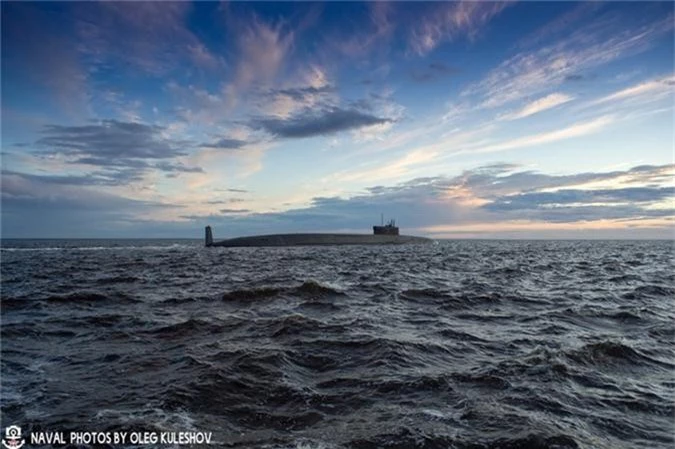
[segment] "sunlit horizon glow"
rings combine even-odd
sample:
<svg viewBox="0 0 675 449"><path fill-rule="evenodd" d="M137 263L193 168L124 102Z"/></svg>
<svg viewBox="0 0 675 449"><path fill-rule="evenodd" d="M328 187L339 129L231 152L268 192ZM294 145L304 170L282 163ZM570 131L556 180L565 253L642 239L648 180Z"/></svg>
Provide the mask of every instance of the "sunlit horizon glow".
<svg viewBox="0 0 675 449"><path fill-rule="evenodd" d="M2 2L2 238L201 237L204 225L211 224L217 238L280 232L367 232L383 215L397 219L403 233L443 238L675 238L674 77L674 6L672 2L330 2L326 3L200 2Z"/></svg>

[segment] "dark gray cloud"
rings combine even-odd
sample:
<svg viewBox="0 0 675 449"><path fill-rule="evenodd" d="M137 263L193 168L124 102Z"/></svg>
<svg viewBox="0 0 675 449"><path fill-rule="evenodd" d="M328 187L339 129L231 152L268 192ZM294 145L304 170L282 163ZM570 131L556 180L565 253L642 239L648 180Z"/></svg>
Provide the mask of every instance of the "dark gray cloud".
<svg viewBox="0 0 675 449"><path fill-rule="evenodd" d="M588 190L574 189L563 189L551 192L538 192L501 196L482 207L486 210L500 214L517 214L523 219L532 219L556 222L572 222L582 220L613 219L636 217L661 217L675 214L675 207L654 209L644 208L645 205L670 198L675 199L675 187L633 187L631 188Z"/></svg>
<svg viewBox="0 0 675 449"><path fill-rule="evenodd" d="M7 170L2 171L2 176L15 176L25 180L33 181L48 184L78 186L96 185L105 186L112 186L125 185L142 179L141 174L138 170L132 169L121 169L112 171L97 171L84 175L48 175L24 173Z"/></svg>
<svg viewBox="0 0 675 449"><path fill-rule="evenodd" d="M675 187L656 188L652 187L634 187L632 188L591 190L569 189L563 189L552 192L540 192L519 194L500 197L485 206L488 210L497 211L511 211L527 209L539 209L553 206L557 207L572 204L615 203L640 203L658 201L675 196Z"/></svg>
<svg viewBox="0 0 675 449"><path fill-rule="evenodd" d="M230 209L226 208L224 209L220 209L220 213L228 215L229 214L239 214L252 212L248 209Z"/></svg>
<svg viewBox="0 0 675 449"><path fill-rule="evenodd" d="M205 204L209 204L213 205L220 204L224 204L241 203L246 201L245 199L241 198L228 198L230 199L218 200L214 200L206 201Z"/></svg>
<svg viewBox="0 0 675 449"><path fill-rule="evenodd" d="M78 164L83 164L101 167L111 167L113 168L120 167L142 169L148 168L150 164L144 160L140 159L122 158L110 158L86 156L74 160L73 163Z"/></svg>
<svg viewBox="0 0 675 449"><path fill-rule="evenodd" d="M46 153L52 154L56 153L90 158L99 162L115 160L154 159L166 159L185 155L189 142L174 140L162 137L161 133L165 128L159 126L113 120L103 120L99 122L81 126L47 125L43 131L43 137L37 141L37 145L47 148Z"/></svg>
<svg viewBox="0 0 675 449"><path fill-rule="evenodd" d="M354 109L344 109L333 107L316 112L308 111L287 119L281 119L269 117L254 119L252 123L253 127L263 129L269 133L283 138L304 138L330 134L373 125L392 122L392 119L381 117Z"/></svg>
<svg viewBox="0 0 675 449"><path fill-rule="evenodd" d="M264 96L268 96L275 97L281 95L286 96L298 101L302 101L309 96L314 96L332 92L335 90L333 86L327 85L326 86L318 87L310 86L293 88L283 89L276 89L265 92Z"/></svg>
<svg viewBox="0 0 675 449"><path fill-rule="evenodd" d="M564 81L569 82L579 82L590 81L596 78L596 76L594 75L588 75L576 73L574 74L569 74L563 77Z"/></svg>
<svg viewBox="0 0 675 449"><path fill-rule="evenodd" d="M458 74L460 71L458 68L450 66L442 62L433 62L422 68L411 69L410 76L413 81L421 83L430 82L454 75Z"/></svg>
<svg viewBox="0 0 675 449"><path fill-rule="evenodd" d="M181 163L162 160L152 163L139 159L119 159L115 160L111 159L86 157L75 160L74 163L96 166L103 169L91 173L86 177L91 177L102 176L106 178L116 179L123 183L134 181L142 180L143 175L147 170L154 169L165 172L174 177L181 173L202 173L205 171L200 167L188 167Z"/></svg>
<svg viewBox="0 0 675 449"><path fill-rule="evenodd" d="M244 189L228 188L226 189L214 189L214 191L224 192L241 193L249 193L249 191Z"/></svg>
<svg viewBox="0 0 675 449"><path fill-rule="evenodd" d="M673 181L672 171L675 166L675 164L670 164L668 165L659 166L651 165L645 165L637 166L627 170L628 178L622 181L624 182L628 182L632 179L637 178L644 182L652 182L656 183Z"/></svg>
<svg viewBox="0 0 675 449"><path fill-rule="evenodd" d="M158 169L166 172L179 173L181 172L186 173L202 173L205 171L200 167L188 167L180 163L175 163L164 161L155 164L154 167Z"/></svg>
<svg viewBox="0 0 675 449"><path fill-rule="evenodd" d="M208 143L208 142L200 144L200 147L206 148L229 149L239 149L246 145L250 143L244 140L229 138L222 138L212 142Z"/></svg>
<svg viewBox="0 0 675 449"><path fill-rule="evenodd" d="M202 167L188 167L181 163L171 160L186 154L191 145L188 141L170 139L162 136L165 127L140 123L103 120L80 126L47 125L42 132L43 136L34 145L42 149L37 156L65 155L72 158L70 163L90 165L101 169L81 177L84 185L86 179L91 180L90 184L102 184L113 185L140 180L148 170L159 170L175 176L181 173L194 173L203 172Z"/></svg>

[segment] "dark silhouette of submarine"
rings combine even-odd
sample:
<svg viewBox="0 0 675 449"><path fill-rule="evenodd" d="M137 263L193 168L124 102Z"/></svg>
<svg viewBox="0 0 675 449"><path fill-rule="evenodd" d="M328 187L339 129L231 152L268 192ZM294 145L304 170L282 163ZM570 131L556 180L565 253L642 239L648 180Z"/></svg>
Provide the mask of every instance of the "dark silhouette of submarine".
<svg viewBox="0 0 675 449"><path fill-rule="evenodd" d="M303 233L277 234L240 237L214 242L211 227L206 225L205 232L205 247L252 247L275 246L307 246L330 245L369 245L423 243L429 243L433 241L427 238L414 236L399 235L399 228L395 225L395 221L391 220L387 225L373 226L373 234L348 234L326 233Z"/></svg>

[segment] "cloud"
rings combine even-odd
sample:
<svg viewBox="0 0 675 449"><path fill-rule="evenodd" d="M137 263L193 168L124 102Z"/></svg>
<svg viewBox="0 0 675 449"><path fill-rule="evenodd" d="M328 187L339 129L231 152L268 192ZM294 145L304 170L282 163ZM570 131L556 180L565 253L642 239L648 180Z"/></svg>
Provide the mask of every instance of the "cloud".
<svg viewBox="0 0 675 449"><path fill-rule="evenodd" d="M369 60L386 60L396 48L392 44L399 35L406 39L406 54L426 55L442 43L465 37L471 40L475 39L491 19L502 11L511 2L487 2L460 1L456 2L423 3L411 5L394 2L368 2L369 11L368 20L355 22L353 28L345 30L342 26L338 33L329 33L328 46L352 59L356 58L361 59L369 55Z"/></svg>
<svg viewBox="0 0 675 449"><path fill-rule="evenodd" d="M504 2L459 1L447 3L434 3L415 21L410 31L408 44L411 51L419 55L424 55L430 52L444 41L451 41L461 36L465 36L474 40L481 30L492 18L500 13L510 3Z"/></svg>
<svg viewBox="0 0 675 449"><path fill-rule="evenodd" d="M412 167L418 166L432 161L438 156L438 152L423 148L411 151L399 158L390 162L379 164L374 168L362 170L337 173L330 176L325 180L334 183L361 181L371 182L399 178L406 175Z"/></svg>
<svg viewBox="0 0 675 449"><path fill-rule="evenodd" d="M183 206L175 204L165 204L153 201L143 201L100 191L86 186L93 183L83 177L71 176L34 175L12 172L4 172L0 180L2 195L2 223L3 237L9 236L25 238L43 237L64 238L112 237L122 234L130 221L140 216Z"/></svg>
<svg viewBox="0 0 675 449"><path fill-rule="evenodd" d="M249 213L252 211L248 209L220 209L220 213L228 215L229 214L242 214Z"/></svg>
<svg viewBox="0 0 675 449"><path fill-rule="evenodd" d="M628 187L626 188L586 190L578 189L559 189L555 191L524 193L502 196L490 202L485 208L494 211L509 211L548 208L559 208L563 206L578 205L586 205L619 203L634 206L638 203L654 202L666 199L675 198L675 187Z"/></svg>
<svg viewBox="0 0 675 449"><path fill-rule="evenodd" d="M210 143L204 143L199 146L202 147L207 148L224 149L239 149L250 143L244 140L231 138L222 138L218 140Z"/></svg>
<svg viewBox="0 0 675 449"><path fill-rule="evenodd" d="M222 200L210 200L205 202L205 204L212 204L210 205L220 204L241 203L246 201L245 199L241 198L228 198L230 199Z"/></svg>
<svg viewBox="0 0 675 449"><path fill-rule="evenodd" d="M191 44L187 44L187 52L189 57L196 66L212 70L224 67L226 65L222 56L217 56L213 53L201 42L196 42Z"/></svg>
<svg viewBox="0 0 675 449"><path fill-rule="evenodd" d="M569 34L570 29L577 28L590 18L592 18L600 11L607 6L601 2L585 2L576 5L567 11L559 15L534 32L526 36L518 42L517 47L521 49L540 46L548 39L558 37L562 35Z"/></svg>
<svg viewBox="0 0 675 449"><path fill-rule="evenodd" d="M171 102L176 105L173 109L173 113L188 125L212 126L224 122L227 115L227 101L221 93L212 91L190 84L186 86L181 85L174 81L169 81L163 87L173 101Z"/></svg>
<svg viewBox="0 0 675 449"><path fill-rule="evenodd" d="M227 188L229 189L225 189L224 191L236 193L247 193L250 191L243 189ZM218 189L216 190L223 191L222 189Z"/></svg>
<svg viewBox="0 0 675 449"><path fill-rule="evenodd" d="M189 2L176 2L164 4L153 2L128 3L124 2L96 2L98 3L76 4L72 9L78 36L77 47L91 66L104 69L111 66L122 69L126 67L149 76L161 76L180 66L182 61L187 61L193 67L203 70L213 70L224 66L224 60L210 51L188 27L188 19L192 6Z"/></svg>
<svg viewBox="0 0 675 449"><path fill-rule="evenodd" d="M575 98L563 93L553 93L538 99L526 105L519 110L504 114L499 117L500 120L515 120L527 117L558 106L567 103Z"/></svg>
<svg viewBox="0 0 675 449"><path fill-rule="evenodd" d="M480 107L493 108L540 93L564 82L566 78L595 67L647 50L655 40L673 29L673 15L636 27L629 27L613 15L608 14L589 23L578 26L565 37L553 43L541 46L536 50L520 52L500 64L481 80L467 87L462 93L464 97L477 95L481 100Z"/></svg>
<svg viewBox="0 0 675 449"><path fill-rule="evenodd" d="M369 9L368 20L363 23L359 23L357 29L349 30L346 34L342 28L339 36L331 35L328 39L329 45L350 58L357 58L366 56L375 51L380 50L386 53L388 43L394 34L397 25L394 17L395 13L395 5L390 2L370 2L367 4Z"/></svg>
<svg viewBox="0 0 675 449"><path fill-rule="evenodd" d="M673 95L675 83L675 76L646 81L636 85L623 89L590 102L588 105L593 106L615 101L619 101L636 98L649 99L658 99L665 98L669 95Z"/></svg>
<svg viewBox="0 0 675 449"><path fill-rule="evenodd" d="M455 154L467 152L476 153L485 153L502 151L545 144L582 136L596 132L612 124L616 119L610 115L605 115L589 121L579 122L561 129L522 137L488 145L469 148L452 153Z"/></svg>
<svg viewBox="0 0 675 449"><path fill-rule="evenodd" d="M77 186L90 186L94 185L105 186L114 186L125 185L132 182L141 180L140 171L131 169L133 170L118 170L110 172L96 172L83 175L51 175L24 173L10 170L3 170L1 175L17 179L21 179L25 181L33 181L37 183L47 184Z"/></svg>
<svg viewBox="0 0 675 449"><path fill-rule="evenodd" d="M90 166L102 169L85 175L93 184L106 185L118 185L142 180L144 174L154 169L176 176L180 173L203 173L203 168L185 165L176 159L186 155L190 146L189 142L162 137L167 128L161 126L111 120L102 120L79 126L46 125L42 131L43 136L34 144L38 148L43 148L37 153L38 159L57 158L75 166Z"/></svg>
<svg viewBox="0 0 675 449"><path fill-rule="evenodd" d="M588 75L573 73L574 74L569 74L564 76L563 80L566 82L578 82L589 81L596 78L594 75Z"/></svg>
<svg viewBox="0 0 675 449"><path fill-rule="evenodd" d="M304 74L304 79L300 85L293 87L274 89L270 89L261 93L260 98L259 110L263 114L285 119L304 110L319 107L329 107L336 106L339 101L334 87L328 83L324 71L314 66L311 71Z"/></svg>
<svg viewBox="0 0 675 449"><path fill-rule="evenodd" d="M421 83L433 81L445 77L454 75L459 73L459 69L450 66L441 62L432 62L422 69L413 69L410 73L411 78L415 81Z"/></svg>
<svg viewBox="0 0 675 449"><path fill-rule="evenodd" d="M456 192L469 192L478 197L492 201L515 195L529 194L535 192L547 193L566 189L586 192L597 191L606 195L609 191L620 191L627 188L639 188L643 187L656 188L668 187L675 172L675 164L637 166L621 171L576 173L567 175L550 175L533 171L523 171L520 166L513 164L494 164L465 171L460 175L453 178L444 178L443 186L447 189L446 193L451 196Z"/></svg>
<svg viewBox="0 0 675 449"><path fill-rule="evenodd" d="M281 95L289 97L297 101L301 101L305 100L308 96L312 96L330 92L334 91L334 88L331 86L326 84L319 87L312 86L302 87L283 89L279 89L271 90L267 91L266 95L271 96L277 96Z"/></svg>
<svg viewBox="0 0 675 449"><path fill-rule="evenodd" d="M268 117L255 119L252 123L253 127L261 128L273 135L286 138L302 138L333 134L338 132L391 122L392 119L377 116L354 109L344 109L333 107L316 112L308 111L286 119L281 119Z"/></svg>
<svg viewBox="0 0 675 449"><path fill-rule="evenodd" d="M101 161L107 159L164 159L185 155L185 142L162 138L160 134L165 128L155 125L149 125L140 123L122 122L115 120L104 120L87 125L75 126L47 125L43 132L44 136L36 142L38 146L47 147L50 154L62 154L96 158Z"/></svg>
<svg viewBox="0 0 675 449"><path fill-rule="evenodd" d="M283 21L275 24L265 22L254 14L250 20L240 18L228 20L233 37L236 41L237 51L234 79L223 87L223 91L229 108L233 108L241 97L252 86L260 87L269 86L276 78L278 73L288 58L292 50L295 39L295 33Z"/></svg>
<svg viewBox="0 0 675 449"><path fill-rule="evenodd" d="M252 21L246 25L239 36L240 60L237 67L237 82L239 86L246 85L255 80L261 80L270 79L274 77L290 51L294 38L294 31L286 29L282 23L274 25L264 22L255 16Z"/></svg>
<svg viewBox="0 0 675 449"><path fill-rule="evenodd" d="M178 163L174 163L163 161L158 163L153 166L160 170L168 172L198 173L204 173L204 170L200 167L187 167L182 164Z"/></svg>

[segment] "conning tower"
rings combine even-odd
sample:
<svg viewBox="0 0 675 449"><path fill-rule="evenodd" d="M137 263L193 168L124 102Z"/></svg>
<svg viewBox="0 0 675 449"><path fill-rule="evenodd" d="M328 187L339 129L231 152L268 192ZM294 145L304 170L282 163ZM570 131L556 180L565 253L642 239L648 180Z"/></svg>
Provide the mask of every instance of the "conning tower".
<svg viewBox="0 0 675 449"><path fill-rule="evenodd" d="M386 225L382 225L378 226L377 225L373 226L374 235L399 235L399 228L395 224L395 220L391 219Z"/></svg>

